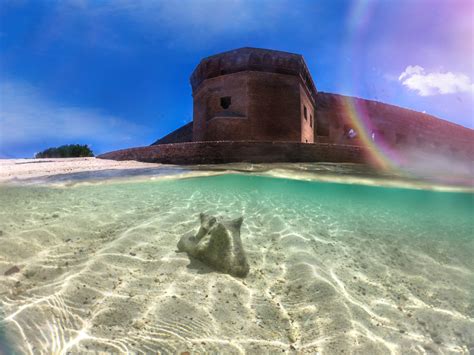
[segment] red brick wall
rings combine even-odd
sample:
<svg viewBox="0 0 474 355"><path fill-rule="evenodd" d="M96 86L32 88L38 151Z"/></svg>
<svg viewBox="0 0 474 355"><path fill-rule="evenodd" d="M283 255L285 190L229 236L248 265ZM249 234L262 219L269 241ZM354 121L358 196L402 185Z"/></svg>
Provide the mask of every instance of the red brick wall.
<svg viewBox="0 0 474 355"><path fill-rule="evenodd" d="M206 80L193 94L194 103L193 116L194 127L193 130L193 141L245 139L247 137L243 137L239 134L245 131L248 135L249 124L246 120L248 117L248 97L247 93L248 81L248 75L244 72L220 76ZM231 97L231 105L227 108L221 107L221 97Z"/></svg>
<svg viewBox="0 0 474 355"><path fill-rule="evenodd" d="M221 53L202 59L191 75L190 80L193 91L197 91L201 85L205 80L223 75L245 71L277 73L291 75L301 78L314 100L317 91L305 62L302 56L298 54L266 49L245 47Z"/></svg>
<svg viewBox="0 0 474 355"><path fill-rule="evenodd" d="M203 58L192 74L190 80L193 89L194 111L193 141L236 140L313 142L311 119L314 114L314 102L317 91L302 55L273 50L245 47ZM223 107L220 100L225 97L232 98L229 107ZM304 105L308 111L306 120L302 115Z"/></svg>
<svg viewBox="0 0 474 355"><path fill-rule="evenodd" d="M300 113L301 135L301 142L305 143L314 143L314 118L315 114L313 101L309 98L303 85L300 85ZM305 115L305 107L306 109L306 118Z"/></svg>
<svg viewBox="0 0 474 355"><path fill-rule="evenodd" d="M374 127L377 131L376 140L381 139L396 150L402 151L406 150L410 152L438 155L459 160L470 161L474 160L474 131L470 129L445 121L429 115L369 100L356 99L358 104L367 112ZM320 93L317 97L315 116L315 141L319 143L344 144L357 145L363 143L358 139L348 140L344 135L344 126L351 124L347 113L343 108L342 101L348 97L334 94ZM209 125L209 137L227 136L235 140L249 140L254 139L251 134L251 129L242 124L233 126L236 121L217 119ZM173 133L166 137L168 141L190 138L190 128L189 124L182 127L182 135ZM323 120L326 120L329 136L317 135ZM166 143L160 139L159 143Z"/></svg>
<svg viewBox="0 0 474 355"><path fill-rule="evenodd" d="M168 144L119 150L101 155L97 158L120 160L134 160L146 162L177 164L209 164L235 162L252 162L256 163L267 162L340 162L362 163L366 161L365 155L367 151L363 147L325 144L308 144L289 142L252 142L246 141L242 142L223 141L225 142L199 142Z"/></svg>
<svg viewBox="0 0 474 355"><path fill-rule="evenodd" d="M205 133L205 141L228 140L244 140L249 139L250 123L248 118L236 118L216 117L207 122L207 129Z"/></svg>
<svg viewBox="0 0 474 355"><path fill-rule="evenodd" d="M306 93L299 77L291 75L263 72L244 71L220 76L205 80L194 94L194 118L193 141L236 140L279 141L312 142L313 134L310 125L310 116L314 115L312 104ZM221 98L229 97L231 101L230 107L224 108L221 104ZM308 118L304 120L302 110L301 100L306 105ZM303 138L302 134L302 128L306 129Z"/></svg>
<svg viewBox="0 0 474 355"><path fill-rule="evenodd" d="M353 125L343 104L344 100L354 100L355 104L362 112L366 112L366 118L371 124L375 132L375 140L380 140L397 150L417 150L445 155L452 155L461 158L474 158L474 131L430 115L379 102L326 93L317 93L316 108L317 125L327 124L329 128L329 137L318 135L318 129L315 130L315 140L319 142L341 144L362 144L360 139L348 139L344 134L344 127ZM370 137L372 132L368 132Z"/></svg>
<svg viewBox="0 0 474 355"><path fill-rule="evenodd" d="M295 76L280 74L260 72L247 72L249 78L248 83L249 107L248 112L251 123L251 140L274 141L290 141L301 142L301 133L300 114L299 110L300 102L299 78Z"/></svg>

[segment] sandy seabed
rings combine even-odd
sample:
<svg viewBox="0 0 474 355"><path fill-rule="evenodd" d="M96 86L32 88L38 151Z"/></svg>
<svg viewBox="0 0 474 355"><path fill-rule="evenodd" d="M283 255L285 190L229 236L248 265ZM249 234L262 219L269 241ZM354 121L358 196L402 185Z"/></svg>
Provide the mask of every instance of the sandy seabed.
<svg viewBox="0 0 474 355"><path fill-rule="evenodd" d="M0 340L4 332L4 348L26 353L195 353L263 353L466 354L474 347L474 251L471 195L427 191L397 190L375 187L295 181L258 176L226 175L168 180L146 180L66 186L0 186ZM183 234L197 232L201 212L233 218L243 215L242 239L251 267L250 275L244 280L220 273L176 250L176 243Z"/></svg>

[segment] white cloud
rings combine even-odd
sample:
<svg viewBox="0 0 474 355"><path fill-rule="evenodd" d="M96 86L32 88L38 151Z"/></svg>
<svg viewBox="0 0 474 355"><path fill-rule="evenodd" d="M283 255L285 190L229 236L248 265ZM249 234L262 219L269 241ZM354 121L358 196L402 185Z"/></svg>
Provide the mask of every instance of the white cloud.
<svg viewBox="0 0 474 355"><path fill-rule="evenodd" d="M409 89L417 92L421 96L428 96L450 94L468 92L474 93L474 85L471 80L467 75L461 73L445 72L435 72L427 73L423 67L417 65L413 66L409 65L400 75L398 79L401 83Z"/></svg>
<svg viewBox="0 0 474 355"><path fill-rule="evenodd" d="M414 66L409 66L404 70L406 71L402 72L398 79L400 81L407 77L414 75L420 75L422 74L424 70L423 67L416 65Z"/></svg>
<svg viewBox="0 0 474 355"><path fill-rule="evenodd" d="M119 142L124 146L129 144L144 131L144 128L115 116L104 113L97 109L91 108L85 108L60 104L43 96L35 87L26 83L13 81L8 81L0 84L0 144L5 150L10 146L19 146L39 142L46 142L50 140L64 141L66 143L76 143L76 140L82 140L98 142L107 144Z"/></svg>

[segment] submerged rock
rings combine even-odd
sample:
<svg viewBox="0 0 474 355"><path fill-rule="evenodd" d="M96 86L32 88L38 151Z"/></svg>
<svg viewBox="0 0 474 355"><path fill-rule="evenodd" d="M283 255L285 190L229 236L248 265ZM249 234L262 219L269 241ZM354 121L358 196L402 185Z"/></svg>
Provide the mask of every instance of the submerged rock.
<svg viewBox="0 0 474 355"><path fill-rule="evenodd" d="M10 268L6 271L4 273L5 276L7 276L11 275L20 271L19 267L15 265L16 266L14 266Z"/></svg>
<svg viewBox="0 0 474 355"><path fill-rule="evenodd" d="M238 277L246 277L249 271L249 267L240 236L240 229L243 221L243 217L230 221L218 220L216 217L200 213L200 220L201 226L196 236L192 236L186 235L181 238L177 246L179 251L186 252L191 256L201 261L211 267L219 271Z"/></svg>

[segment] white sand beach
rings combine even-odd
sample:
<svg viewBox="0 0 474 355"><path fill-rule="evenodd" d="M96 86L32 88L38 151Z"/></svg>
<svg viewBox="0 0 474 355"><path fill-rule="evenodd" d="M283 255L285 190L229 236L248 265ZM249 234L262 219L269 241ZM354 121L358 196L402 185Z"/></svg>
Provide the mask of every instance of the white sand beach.
<svg viewBox="0 0 474 355"><path fill-rule="evenodd" d="M82 158L56 158L34 159L0 159L0 182L6 182L14 180L22 180L64 174L70 174L80 172L110 170L117 170L145 168L155 168L160 165L149 163L143 163L135 161L119 161L99 159L92 157L86 157Z"/></svg>

